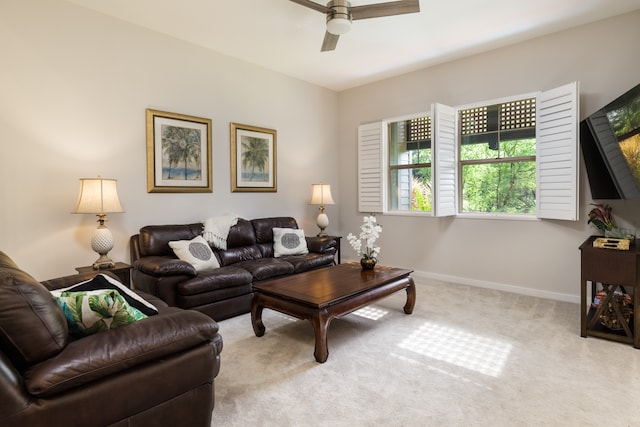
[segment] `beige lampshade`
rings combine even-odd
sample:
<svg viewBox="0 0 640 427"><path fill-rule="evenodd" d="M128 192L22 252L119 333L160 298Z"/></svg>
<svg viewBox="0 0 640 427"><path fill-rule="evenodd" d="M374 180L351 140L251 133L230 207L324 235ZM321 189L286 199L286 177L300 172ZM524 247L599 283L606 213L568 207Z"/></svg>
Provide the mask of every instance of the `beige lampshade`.
<svg viewBox="0 0 640 427"><path fill-rule="evenodd" d="M310 204L315 205L331 205L335 204L331 194L331 189L329 184L312 184L312 195L311 199Z"/></svg>
<svg viewBox="0 0 640 427"><path fill-rule="evenodd" d="M71 213L85 213L100 214L124 212L119 200L117 190L117 180L113 179L103 179L99 177L97 178L90 178L80 179L80 189L76 207Z"/></svg>

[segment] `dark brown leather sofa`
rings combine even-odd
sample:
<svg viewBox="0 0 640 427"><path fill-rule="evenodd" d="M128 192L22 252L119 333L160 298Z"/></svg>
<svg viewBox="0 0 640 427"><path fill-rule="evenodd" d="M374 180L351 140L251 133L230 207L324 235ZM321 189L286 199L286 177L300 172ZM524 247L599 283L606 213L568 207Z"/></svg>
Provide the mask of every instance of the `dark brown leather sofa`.
<svg viewBox="0 0 640 427"><path fill-rule="evenodd" d="M219 372L222 343L216 322L201 313L169 307L160 300L149 295L140 294L158 308L158 314L122 327L76 339L70 337L65 316L48 290L67 287L89 277L80 275L69 276L40 283L16 266L8 256L0 251L0 426L124 426L164 426L169 425L210 426L214 401L214 379Z"/></svg>
<svg viewBox="0 0 640 427"><path fill-rule="evenodd" d="M135 288L157 296L171 306L201 311L218 321L250 311L254 282L298 273L334 264L338 241L329 237L305 237L309 253L305 255L294 255L274 258L273 227L298 229L296 219L289 217L275 217L249 220L240 219L229 231L226 250L212 248L222 268L197 272L192 265L177 258L168 243L177 240L189 240L203 233L203 223L179 225L154 225L141 228L139 233L130 238L131 262L133 266L132 277Z"/></svg>

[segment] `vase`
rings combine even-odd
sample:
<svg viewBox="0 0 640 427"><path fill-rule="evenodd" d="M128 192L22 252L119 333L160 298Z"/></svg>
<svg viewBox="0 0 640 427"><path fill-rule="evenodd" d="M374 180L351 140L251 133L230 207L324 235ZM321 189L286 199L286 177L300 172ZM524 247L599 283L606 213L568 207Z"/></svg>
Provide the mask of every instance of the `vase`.
<svg viewBox="0 0 640 427"><path fill-rule="evenodd" d="M360 261L361 266L363 270L373 270L377 262L377 258L362 258Z"/></svg>

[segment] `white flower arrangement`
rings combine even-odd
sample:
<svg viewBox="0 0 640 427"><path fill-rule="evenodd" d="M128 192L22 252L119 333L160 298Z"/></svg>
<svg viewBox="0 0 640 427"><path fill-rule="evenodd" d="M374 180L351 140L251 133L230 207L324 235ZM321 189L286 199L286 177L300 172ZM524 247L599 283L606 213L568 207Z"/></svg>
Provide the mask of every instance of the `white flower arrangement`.
<svg viewBox="0 0 640 427"><path fill-rule="evenodd" d="M348 234L347 239L355 251L364 259L375 259L380 252L381 248L373 245L382 231L382 226L378 224L375 215L373 215L363 217L363 223L361 226L361 232L358 238L351 233Z"/></svg>

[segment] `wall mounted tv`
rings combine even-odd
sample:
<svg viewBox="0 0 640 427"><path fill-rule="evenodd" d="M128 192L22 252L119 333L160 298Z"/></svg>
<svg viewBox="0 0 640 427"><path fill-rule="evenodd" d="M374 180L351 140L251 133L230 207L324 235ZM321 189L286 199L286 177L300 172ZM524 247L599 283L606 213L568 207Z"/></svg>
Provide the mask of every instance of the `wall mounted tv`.
<svg viewBox="0 0 640 427"><path fill-rule="evenodd" d="M580 141L584 160L593 199L635 199L640 200L640 83L633 88L582 121L580 125Z"/></svg>

